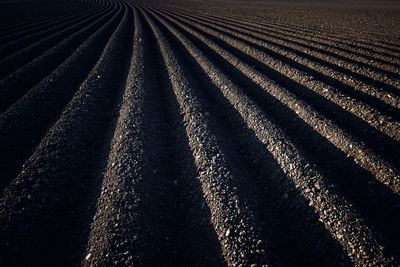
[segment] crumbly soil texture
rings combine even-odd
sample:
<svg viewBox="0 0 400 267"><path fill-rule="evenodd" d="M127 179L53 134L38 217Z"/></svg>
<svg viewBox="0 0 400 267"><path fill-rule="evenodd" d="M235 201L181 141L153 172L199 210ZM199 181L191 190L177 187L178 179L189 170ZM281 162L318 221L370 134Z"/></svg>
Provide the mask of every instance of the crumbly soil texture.
<svg viewBox="0 0 400 267"><path fill-rule="evenodd" d="M0 3L0 266L380 266L400 266L400 3L391 0L325 1L189 0L144 1L126 0L7 0Z"/></svg>

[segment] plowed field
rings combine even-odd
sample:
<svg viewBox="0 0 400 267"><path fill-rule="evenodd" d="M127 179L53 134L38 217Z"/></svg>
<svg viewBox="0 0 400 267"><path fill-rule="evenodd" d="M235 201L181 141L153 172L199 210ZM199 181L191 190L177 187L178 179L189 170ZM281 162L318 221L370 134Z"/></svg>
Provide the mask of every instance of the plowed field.
<svg viewBox="0 0 400 267"><path fill-rule="evenodd" d="M191 1L141 2L118 0L31 1L21 2L6 1L0 4L0 266L345 266L399 266L400 251L400 9L388 4L384 8L374 5L340 7L332 5L245 1Z"/></svg>

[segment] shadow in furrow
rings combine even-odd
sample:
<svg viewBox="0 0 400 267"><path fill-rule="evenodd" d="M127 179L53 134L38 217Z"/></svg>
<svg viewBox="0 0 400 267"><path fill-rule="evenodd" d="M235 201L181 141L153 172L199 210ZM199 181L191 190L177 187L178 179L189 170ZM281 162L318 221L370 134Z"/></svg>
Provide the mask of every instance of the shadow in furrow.
<svg viewBox="0 0 400 267"><path fill-rule="evenodd" d="M2 152L0 155L0 192L16 176L18 171L23 163L34 151L36 147L51 126L59 117L66 105L71 99L81 84L88 75L99 58L110 37L117 26L120 16L116 16L115 18L107 23L95 33L65 62L60 66L48 77L33 88L17 103L13 105L5 112L0 117L0 134L2 137L0 141L0 149Z"/></svg>
<svg viewBox="0 0 400 267"><path fill-rule="evenodd" d="M314 61L320 64L328 67L334 70L342 73L346 75L352 76L365 83L370 84L378 88L382 88L388 92L400 96L397 88L391 85L375 79L364 74L360 74L356 72L319 58L315 56L311 55L281 44L275 43L269 41L255 36L251 36L251 37L270 44L280 48L291 52L307 59L311 61ZM400 76L399 75L379 69L375 69L370 65L364 64L366 69L372 69L378 73L382 73L390 77L393 77L399 80ZM349 62L355 66L362 65L358 62ZM256 46L257 45L251 44L261 50L268 50L265 48ZM312 47L307 49L316 50ZM320 53L326 53L325 51ZM274 52L268 51L270 53ZM337 55L334 56L338 57Z"/></svg>
<svg viewBox="0 0 400 267"><path fill-rule="evenodd" d="M367 69L373 70L374 72L381 73L393 78L398 79L400 78L400 75L384 69L370 65L366 63L349 58L343 56L329 51L325 50L296 41L276 36L263 32L262 34L268 36L268 37L277 39L287 43L291 43L300 47L303 47L310 50L315 51L324 55L336 58L345 62L347 62L356 66L360 66ZM263 39L256 37L252 36L255 38L269 42L268 40ZM275 45L282 47L281 45L277 44Z"/></svg>
<svg viewBox="0 0 400 267"><path fill-rule="evenodd" d="M261 22L247 19L243 18L238 18L233 22L243 21L247 25L253 25L250 27L256 27L259 29L263 30L267 29L271 27L280 31L288 32L292 34L303 34L307 38L312 38L318 40L323 40L330 43L334 42L335 43L339 42L339 44L351 47L356 50L361 50L371 52L375 54L379 54L391 58L400 59L398 56L388 53L370 48L377 44L375 43L365 43L364 46L355 44L354 40L347 40L339 37L335 37L331 36L331 37L325 36L327 35L322 36L320 32L313 32L304 28L305 27L289 25L280 24L269 22ZM376 46L376 48L381 49L386 49L383 47ZM230 17L229 20L233 20ZM220 18L219 16L215 18Z"/></svg>
<svg viewBox="0 0 400 267"><path fill-rule="evenodd" d="M46 51L45 53L26 64L0 81L0 112L7 110L10 106L27 93L30 89L38 84L66 61L88 38L102 27L102 25L115 23L116 17L112 18L113 15L118 14L116 10L110 13L105 15L100 19L73 34L55 46ZM121 18L122 14L119 14L118 18Z"/></svg>
<svg viewBox="0 0 400 267"><path fill-rule="evenodd" d="M370 65L362 61L353 59L339 54L337 54L341 52L334 52L317 47L318 45L327 47L327 49L336 49L343 52L347 52L345 49L340 48L336 47L332 47L331 45L322 43L307 39L303 37L297 37L292 35L288 35L276 30L258 28L253 26L245 25L247 26L239 25L237 23L237 21L231 22L224 20L218 19L214 19L218 25L223 27L227 26L230 30L247 35L248 36L255 37L251 34L242 32L242 30L246 31L250 31L256 34L260 34L270 38L276 39L286 43L291 43L301 47L305 47L310 50L317 51L320 53L339 58L341 60L346 61L350 63L362 66L366 68L370 68L375 71L383 73L387 75L395 78L399 78L400 76L396 73L391 72L381 68ZM382 62L382 64L387 64L393 67L400 67L392 62L387 62L373 57L361 54L354 52L348 51L349 53L353 53L360 56L378 62ZM189 16L208 23L213 23L213 19L206 16L190 15ZM239 28L239 30L232 28L233 27ZM263 37L262 40L266 40ZM295 41L297 40L303 40L301 41ZM313 45L312 43L317 43Z"/></svg>
<svg viewBox="0 0 400 267"><path fill-rule="evenodd" d="M200 101L205 105L205 109L209 111L211 120L211 127L216 134L229 164L235 170L237 179L231 182L233 187L237 188L238 198L253 211L257 219L259 230L263 235L264 239L269 241L285 265L326 266L342 264L349 265L350 261L339 244L331 236L322 223L318 222L318 217L305 198L300 195L295 187L285 175L276 161L266 149L264 144L258 140L253 131L249 129L241 116L224 97L220 91L210 80L193 58L187 53L180 53L178 59L185 64L183 70L188 80L192 81L192 87L197 88L195 92ZM180 51L186 50L161 24L157 23L173 46ZM284 193L290 193L290 199L283 199Z"/></svg>
<svg viewBox="0 0 400 267"><path fill-rule="evenodd" d="M153 178L149 186L156 188L163 184L165 192L154 192L155 196L151 194L145 197L144 212L149 213L152 228L148 227L148 233L157 232L153 237L149 236L148 244L149 248L144 251L144 265L149 266L165 265L170 266L226 266L217 236L210 222L211 212L205 202L201 186L197 178L198 175L193 156L186 133L180 108L171 86L165 64L155 38L150 27L147 23L143 23L143 31L148 42L147 53L149 66L145 66L146 83L151 89L147 96L149 104L144 106L156 112L147 112L147 114L143 119L146 126L147 138L162 143L158 145L147 141L148 160L160 169L153 169L165 177L165 182ZM143 15L139 14L141 21L145 22ZM155 147L161 148L158 152ZM154 207L158 207L155 212Z"/></svg>
<svg viewBox="0 0 400 267"><path fill-rule="evenodd" d="M391 248L400 251L400 248L396 241L400 236L400 232L397 225L400 224L400 198L383 184L376 180L374 176L359 166L343 152L330 143L327 139L316 132L308 125L303 121L299 119L296 113L265 92L265 91L256 85L247 77L221 58L220 56L189 34L181 29L185 36L204 52L236 83L251 97L266 114L270 115L273 119L285 132L295 144L298 147L307 152L318 165L332 178L332 182L339 186L345 197L354 203L360 211L385 237ZM252 64L256 62L249 62Z"/></svg>
<svg viewBox="0 0 400 267"><path fill-rule="evenodd" d="M310 104L319 112L344 129L349 129L356 138L363 141L390 162L391 162L396 166L400 166L400 160L396 155L400 154L400 144L386 135L377 130L365 122L349 112L343 109L339 106L325 98L310 90L306 87L290 79L284 75L276 71L235 48L221 40L201 30L197 29L196 30L217 44L220 45L243 61L268 77L283 87L288 89L301 99Z"/></svg>
<svg viewBox="0 0 400 267"><path fill-rule="evenodd" d="M395 67L400 67L400 65L381 58L377 58L367 53L362 53L356 50L352 50L344 47L336 46L330 41L326 42L322 42L314 37L303 36L299 36L299 32L291 32L277 27L272 27L268 25L265 29L258 26L255 26L251 24L247 24L241 25L240 22L228 18L229 23L225 18L222 21L221 18L215 17L204 17L207 19L216 19L225 23L232 26L237 27L244 30L250 30L256 33L263 34L270 32L271 27L273 29L271 32L275 34L282 35L288 38L292 38L304 41L305 42L313 43L314 45L325 46L331 49L338 50L341 52L348 53L356 56L363 57L370 60ZM334 53L337 54L338 52Z"/></svg>
<svg viewBox="0 0 400 267"><path fill-rule="evenodd" d="M28 62L33 60L47 51L59 43L64 39L72 35L77 31L91 24L105 16L110 11L102 11L78 19L70 23L71 24L55 33L45 37L34 43L12 54L10 54L4 59L0 61L0 79L4 78L21 67Z"/></svg>
<svg viewBox="0 0 400 267"><path fill-rule="evenodd" d="M1 256L4 260L6 265L45 266L52 266L56 263L61 266L77 265L79 261L82 235L90 222L87 218L93 215L88 207L90 195L97 195L99 191L98 171L104 159L104 148L109 145L109 130L114 122L113 118L117 110L117 102L122 90L122 84L126 73L121 73L120 69L127 69L125 53L132 47L131 36L131 24L129 14L125 14L123 21L113 36L109 47L101 61L91 73L82 90L77 93L55 125L48 133L36 150L26 163L20 175L7 188L0 204L1 241L0 246Z"/></svg>
<svg viewBox="0 0 400 267"><path fill-rule="evenodd" d="M296 61L281 55L275 51L271 51L264 47L254 44L249 41L247 41L243 38L235 36L232 34L224 32L220 29L212 28L219 32L222 32L228 36L234 39L256 48L261 51L265 52L275 58L297 69L310 75L312 79L318 78L322 82L336 89L341 93L349 96L355 99L366 103L382 112L388 116L396 119L400 119L400 110L393 107L387 104L381 100L375 97L354 89L354 88L338 80L311 68L310 68L303 64L296 62ZM228 29L238 33L247 35L250 39L254 36L247 34L231 29ZM183 19L178 15L178 20L185 23L185 19ZM199 24L203 25L202 23Z"/></svg>
<svg viewBox="0 0 400 267"><path fill-rule="evenodd" d="M249 35L249 34L232 29L229 29L257 40L290 52L294 54L307 59L328 67L334 70L342 73L346 75L352 76L356 78L361 81L374 86L378 88L383 88L387 91L393 94L400 96L399 90L394 86L385 83L368 76L361 74L345 68L333 63L331 63L325 60L290 47L286 45L267 40L256 36ZM227 32L223 32L219 29L201 22L196 21L192 18L188 18L188 20L206 27L209 27L218 32L220 32L234 39L240 40L245 43L258 49L266 53L271 56L279 59L286 63L291 64L291 62L296 63L296 62L281 55L264 47L257 45L245 40L241 40L241 39ZM303 68L309 69L305 66L299 65ZM377 71L378 73L383 71Z"/></svg>

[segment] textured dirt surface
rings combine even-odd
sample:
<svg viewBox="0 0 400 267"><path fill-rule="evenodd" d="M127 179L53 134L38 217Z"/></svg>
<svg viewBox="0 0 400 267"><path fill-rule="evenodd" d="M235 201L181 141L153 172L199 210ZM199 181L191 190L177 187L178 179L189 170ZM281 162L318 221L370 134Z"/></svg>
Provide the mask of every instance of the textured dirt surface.
<svg viewBox="0 0 400 267"><path fill-rule="evenodd" d="M400 258L400 74L400 5L395 1L261 1L183 1L175 0L139 2L117 0L43 1L2 1L0 8L0 266L398 266Z"/></svg>

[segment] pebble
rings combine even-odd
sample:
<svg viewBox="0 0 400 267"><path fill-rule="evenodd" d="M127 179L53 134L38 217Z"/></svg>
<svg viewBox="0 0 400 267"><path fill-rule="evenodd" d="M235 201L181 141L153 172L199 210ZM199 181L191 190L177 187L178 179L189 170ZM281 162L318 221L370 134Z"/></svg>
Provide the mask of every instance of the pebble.
<svg viewBox="0 0 400 267"><path fill-rule="evenodd" d="M87 254L87 255L85 259L88 260L89 260L90 256L91 258L91 253Z"/></svg>
<svg viewBox="0 0 400 267"><path fill-rule="evenodd" d="M230 229L228 229L225 234L225 235L227 238L230 234Z"/></svg>

